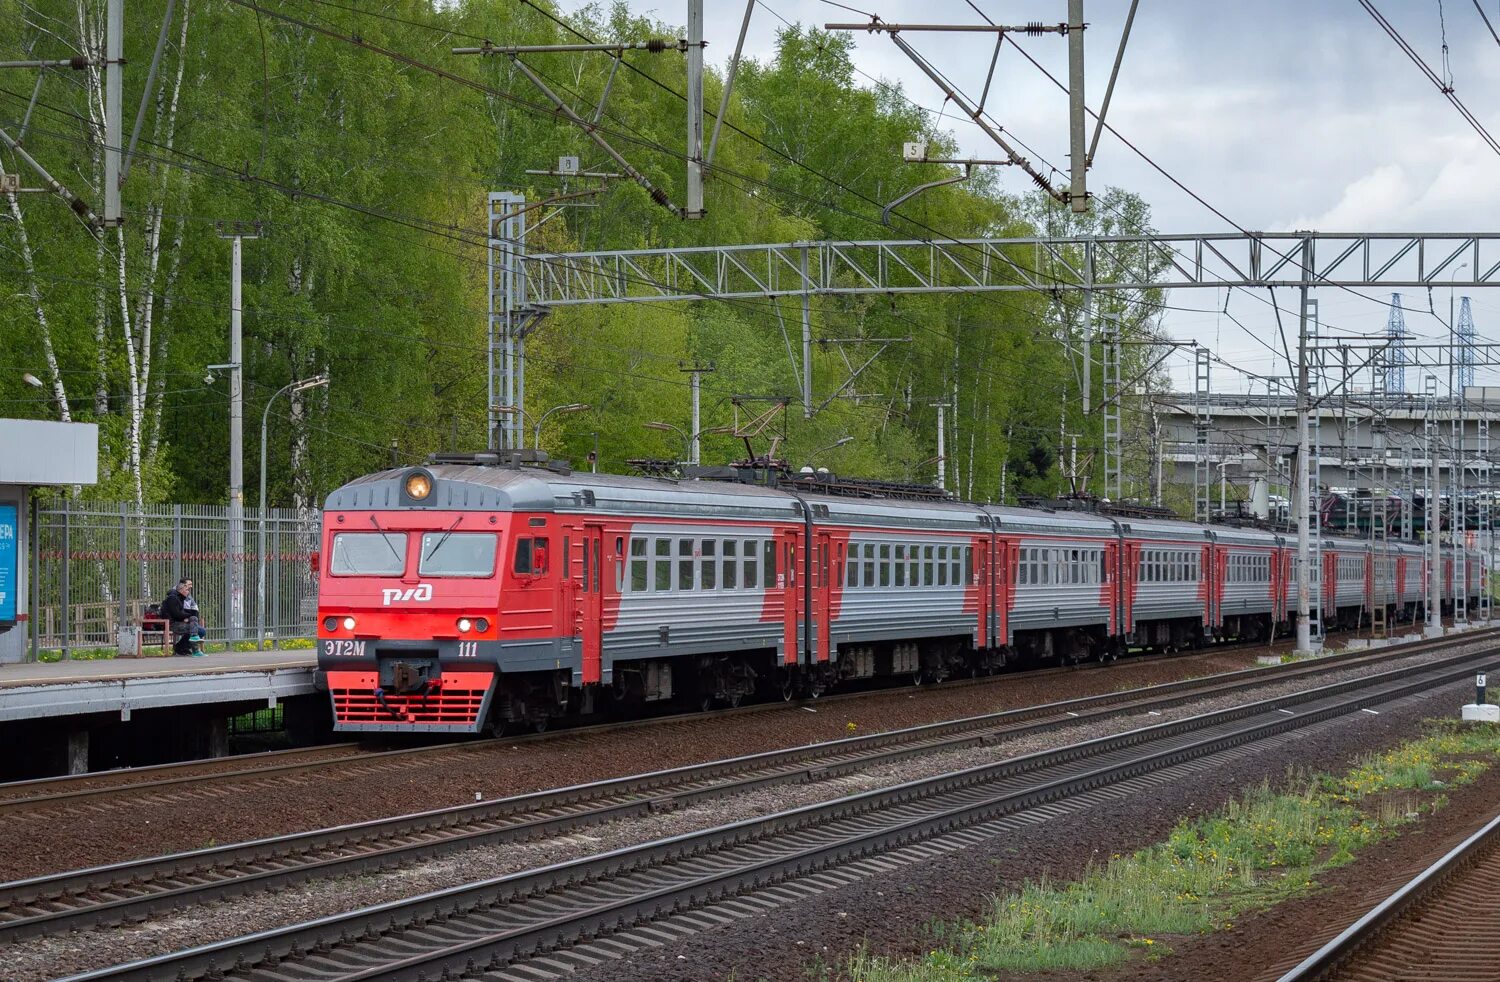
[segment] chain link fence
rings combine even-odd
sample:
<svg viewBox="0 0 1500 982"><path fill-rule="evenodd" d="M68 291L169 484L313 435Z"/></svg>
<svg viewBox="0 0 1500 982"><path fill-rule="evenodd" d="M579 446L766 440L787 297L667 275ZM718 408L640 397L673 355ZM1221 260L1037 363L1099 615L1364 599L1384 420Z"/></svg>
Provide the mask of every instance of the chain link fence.
<svg viewBox="0 0 1500 982"><path fill-rule="evenodd" d="M134 647L147 605L160 603L183 577L192 579L208 640L229 643L258 641L268 647L288 639L314 636L318 583L310 561L318 542L318 515L301 515L292 509L271 509L262 520L258 512L238 514L228 506L192 505L153 505L138 509L130 503L85 502L58 499L41 503L33 531L30 574L33 658L42 650L61 650L65 658L75 649Z"/></svg>

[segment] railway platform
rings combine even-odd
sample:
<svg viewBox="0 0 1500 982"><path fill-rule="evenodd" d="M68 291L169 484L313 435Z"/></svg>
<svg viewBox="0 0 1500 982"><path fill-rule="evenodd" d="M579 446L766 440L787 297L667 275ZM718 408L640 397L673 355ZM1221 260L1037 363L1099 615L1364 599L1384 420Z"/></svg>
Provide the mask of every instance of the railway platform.
<svg viewBox="0 0 1500 982"><path fill-rule="evenodd" d="M172 656L143 659L120 659L0 665L0 723L40 717L118 713L121 721L128 721L133 711L185 705L256 702L275 708L278 700L312 693L316 654L311 650L232 652L194 657Z"/></svg>
<svg viewBox="0 0 1500 982"><path fill-rule="evenodd" d="M286 715L315 720L315 651L309 650L232 652L194 657L167 657L0 665L0 738L12 743L22 741L39 751L43 771L75 773L124 764L138 764L155 757L216 756L227 751L229 719L258 709L283 707ZM8 777L33 776L34 766Z"/></svg>

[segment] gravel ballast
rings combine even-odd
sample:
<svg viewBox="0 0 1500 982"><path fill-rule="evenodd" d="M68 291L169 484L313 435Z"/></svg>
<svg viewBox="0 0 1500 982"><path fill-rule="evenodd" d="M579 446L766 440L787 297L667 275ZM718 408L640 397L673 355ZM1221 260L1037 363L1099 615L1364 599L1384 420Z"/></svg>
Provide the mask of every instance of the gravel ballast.
<svg viewBox="0 0 1500 982"><path fill-rule="evenodd" d="M495 798L839 738L854 732L863 734L1252 667L1263 648L1232 648L1176 658L1121 662L1101 667L999 676L981 684L895 688L808 706L767 705L751 713L675 720L605 732L581 731L535 742L477 741L473 749L446 749L371 765L341 765L303 774L225 782L200 789L141 797L123 796L80 808L21 810L6 815L7 850L0 857L0 880L8 881L220 844L306 831L473 802L476 793Z"/></svg>
<svg viewBox="0 0 1500 982"><path fill-rule="evenodd" d="M804 980L814 962L835 967L862 944L877 954L917 958L935 946L928 924L982 916L989 897L1045 875L1055 883L1077 879L1093 864L1164 839L1180 819L1211 813L1262 781L1276 784L1295 771L1343 772L1368 753L1391 747L1419 734L1422 719L1454 713L1472 686L1460 683L1386 706L1376 715L1356 713L1300 731L1268 751L1240 759L1206 777L1201 773L1153 787L1150 792L1071 814L917 866L909 866L697 935L571 976L577 982L701 982L712 979ZM1204 941L1221 948L1217 971L1196 960L1178 973L1170 959L1132 972L1132 979L1247 978L1250 974L1236 956L1243 919L1232 937ZM1320 897L1302 910L1318 914L1302 930L1352 922L1360 913ZM1111 972L1082 975L1090 980L1110 978ZM1274 956L1275 947L1267 943L1264 954Z"/></svg>
<svg viewBox="0 0 1500 982"><path fill-rule="evenodd" d="M478 848L390 872L328 880L268 894L250 895L195 908L131 928L91 930L86 946L69 937L32 940L0 950L0 959L17 980L51 977L60 972L76 972L284 925L476 880L501 875L917 779L1302 690L1312 685L1330 684L1370 673L1368 668L1349 668L1320 675L1316 681L1289 681L1230 696L1198 700L1149 716L1142 713L1074 725L989 746L905 759L830 780L802 785L786 785L700 802L682 810L588 828L549 840ZM1402 663L1419 665L1438 656L1418 655ZM904 692L903 698L916 702L924 693Z"/></svg>

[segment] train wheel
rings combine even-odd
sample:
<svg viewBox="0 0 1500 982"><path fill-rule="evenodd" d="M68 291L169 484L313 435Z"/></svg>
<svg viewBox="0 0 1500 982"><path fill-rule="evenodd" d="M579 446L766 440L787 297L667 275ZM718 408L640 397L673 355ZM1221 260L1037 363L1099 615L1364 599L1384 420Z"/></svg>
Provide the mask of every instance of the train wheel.
<svg viewBox="0 0 1500 982"><path fill-rule="evenodd" d="M784 702L791 702L796 694L796 688L795 681L789 671L783 678L781 685L781 696Z"/></svg>
<svg viewBox="0 0 1500 982"><path fill-rule="evenodd" d="M550 717L544 716L530 722L533 732L542 733L548 729L550 722Z"/></svg>

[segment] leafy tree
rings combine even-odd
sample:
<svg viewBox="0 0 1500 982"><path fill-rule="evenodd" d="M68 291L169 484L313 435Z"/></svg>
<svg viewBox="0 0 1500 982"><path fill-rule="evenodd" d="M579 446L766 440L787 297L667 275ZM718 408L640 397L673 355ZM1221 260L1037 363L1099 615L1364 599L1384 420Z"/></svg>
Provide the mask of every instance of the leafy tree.
<svg viewBox="0 0 1500 982"><path fill-rule="evenodd" d="M855 72L849 37L797 26L781 32L775 57L744 62L706 187L706 218L686 223L630 176L603 181L536 174L573 155L592 173L624 169L558 111L527 70L621 154L673 205L683 201L685 60L677 53L576 54L453 56L452 47L680 36L681 31L615 4L565 16L551 6L487 0L393 0L376 8L327 4L248 6L229 0L178 0L153 90L143 91L166 0L143 0L127 13L125 116L147 98L121 229L93 230L54 195L8 195L0 207L0 412L100 422L104 458L99 498L224 501L227 469L228 389L223 373L205 382L206 365L228 362L229 247L217 222L258 224L259 237L244 243L247 486L256 487L260 413L286 383L327 372L332 384L270 403L268 500L311 510L328 490L364 471L487 443L488 192L507 188L527 197L527 250L536 253L738 242L1090 234L1149 227L1146 203L1111 189L1086 219L1001 193L988 174L919 194L882 222L883 205L954 170L900 160L900 143L925 138L934 155L952 154L956 142L895 86ZM761 413L779 395L794 400L749 449L856 475L927 481L936 478L936 402L947 402L949 487L981 500L1058 492L1074 430L1085 453L1098 442L1098 420L1079 420L1081 317L1076 293L822 297L811 302L813 405L801 406L801 308L797 298L557 308L528 339L527 410L534 421L547 407L582 401L592 410L548 419L541 446L579 462L597 445L602 470L624 470L631 458L683 456L682 438L642 425L655 421L689 428L687 363L715 363L703 383L702 428L717 431ZM102 75L47 72L25 145L84 200L97 206L103 176ZM97 56L103 42L103 0L0 0L0 20L21 29L0 35L0 58ZM1149 337L1161 298L1151 294L1096 301L1134 336ZM13 74L0 81L0 129L18 130L35 77ZM714 431L703 436L705 463L744 456L745 441ZM716 108L724 80L710 71L706 104ZM1128 370L1149 366L1148 349L1132 347ZM4 173L25 173L23 160L2 151ZM44 381L41 393L19 379L24 369Z"/></svg>

